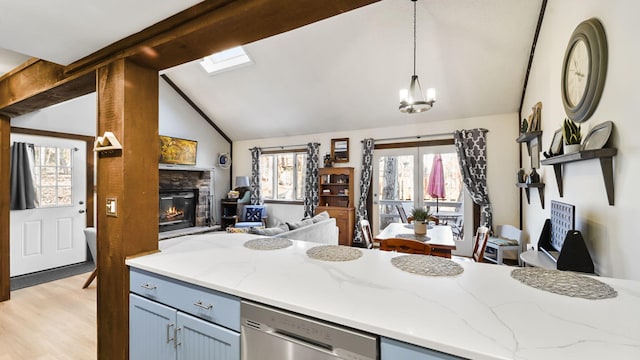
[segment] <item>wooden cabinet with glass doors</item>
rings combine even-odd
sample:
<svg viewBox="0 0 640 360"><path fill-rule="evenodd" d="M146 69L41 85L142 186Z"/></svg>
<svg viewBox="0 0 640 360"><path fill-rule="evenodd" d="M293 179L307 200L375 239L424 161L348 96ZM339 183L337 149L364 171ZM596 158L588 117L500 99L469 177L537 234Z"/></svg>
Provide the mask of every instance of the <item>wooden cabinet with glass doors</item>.
<svg viewBox="0 0 640 360"><path fill-rule="evenodd" d="M319 168L319 202L315 212L317 214L326 210L331 217L336 219L336 224L339 229L339 245L351 246L353 238L355 220L354 187L354 169L351 167L337 167L333 168Z"/></svg>

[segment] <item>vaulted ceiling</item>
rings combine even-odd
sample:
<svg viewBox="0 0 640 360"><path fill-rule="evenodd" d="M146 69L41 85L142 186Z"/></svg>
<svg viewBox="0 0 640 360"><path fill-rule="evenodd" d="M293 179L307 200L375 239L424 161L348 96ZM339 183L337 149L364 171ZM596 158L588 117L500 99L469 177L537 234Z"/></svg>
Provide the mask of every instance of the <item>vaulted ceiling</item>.
<svg viewBox="0 0 640 360"><path fill-rule="evenodd" d="M518 110L531 46L542 0L419 0L417 19L417 72L423 87L437 87L437 102L434 109L425 113L409 115L398 112L398 90L408 87L412 69L412 2L408 0L384 0L379 2L275 36L245 45L246 49L255 63L209 77L196 61L162 71L176 84L233 140L238 140L372 128L513 112ZM66 65L153 24L198 2L194 1L160 1L154 0L91 2L76 0L51 0L34 5L25 1L0 1L0 75L32 56Z"/></svg>

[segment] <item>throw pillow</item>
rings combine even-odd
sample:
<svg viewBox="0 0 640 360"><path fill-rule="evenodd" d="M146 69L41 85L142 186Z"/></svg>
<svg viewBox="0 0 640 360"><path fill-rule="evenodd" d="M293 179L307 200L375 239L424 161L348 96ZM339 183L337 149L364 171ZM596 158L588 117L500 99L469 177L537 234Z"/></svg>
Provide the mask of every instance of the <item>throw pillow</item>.
<svg viewBox="0 0 640 360"><path fill-rule="evenodd" d="M250 222L257 222L262 221L262 209L260 208L245 208L246 210L245 217L245 221Z"/></svg>
<svg viewBox="0 0 640 360"><path fill-rule="evenodd" d="M227 227L226 231L229 233L247 233L249 232L249 228L243 228Z"/></svg>
<svg viewBox="0 0 640 360"><path fill-rule="evenodd" d="M288 225L284 224L279 226L271 228L254 228L255 230L255 234L260 235L269 236L273 236L289 231Z"/></svg>
<svg viewBox="0 0 640 360"><path fill-rule="evenodd" d="M287 221L287 224L290 230L294 230L300 228L313 224L313 223L312 219L305 219L307 220L297 221L299 222L289 223Z"/></svg>
<svg viewBox="0 0 640 360"><path fill-rule="evenodd" d="M324 211L320 213L311 218L313 222L314 223L318 223L318 222L326 220L330 218L330 217L327 211Z"/></svg>

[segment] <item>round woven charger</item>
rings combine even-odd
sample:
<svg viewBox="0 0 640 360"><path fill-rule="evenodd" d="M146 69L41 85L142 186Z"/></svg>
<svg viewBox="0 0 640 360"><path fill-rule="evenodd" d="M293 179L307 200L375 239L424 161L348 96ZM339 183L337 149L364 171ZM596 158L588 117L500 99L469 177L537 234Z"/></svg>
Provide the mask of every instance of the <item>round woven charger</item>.
<svg viewBox="0 0 640 360"><path fill-rule="evenodd" d="M593 300L612 298L617 297L617 292L610 286L596 279L578 274L574 272L536 268L523 268L519 269L514 269L511 273L512 277L526 285L542 290L556 294Z"/></svg>
<svg viewBox="0 0 640 360"><path fill-rule="evenodd" d="M335 245L325 245L311 248L306 252L309 257L314 259L326 261L348 261L357 259L361 257L362 253L359 249L350 247Z"/></svg>
<svg viewBox="0 0 640 360"><path fill-rule="evenodd" d="M405 255L392 258L391 263L397 268L403 271L426 276L453 276L461 274L464 270L460 265L453 261L440 257L433 256L412 254L413 255Z"/></svg>
<svg viewBox="0 0 640 360"><path fill-rule="evenodd" d="M273 250L280 249L288 247L292 245L292 241L288 239L280 238L256 238L258 239L253 239L245 242L244 245L247 248L255 250Z"/></svg>

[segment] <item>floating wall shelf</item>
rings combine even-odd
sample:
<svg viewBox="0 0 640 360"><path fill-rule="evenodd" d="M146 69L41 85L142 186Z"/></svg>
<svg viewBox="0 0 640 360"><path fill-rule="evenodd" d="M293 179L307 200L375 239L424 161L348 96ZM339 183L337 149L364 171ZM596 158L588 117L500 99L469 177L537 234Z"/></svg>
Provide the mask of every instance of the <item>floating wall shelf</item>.
<svg viewBox="0 0 640 360"><path fill-rule="evenodd" d="M526 143L529 156L531 156L531 148L530 144L531 140L536 139L538 139L538 144L542 143L541 142L542 131L533 131L535 132L530 132L521 134L516 140L517 143Z"/></svg>
<svg viewBox="0 0 640 360"><path fill-rule="evenodd" d="M573 153L555 156L547 159L542 160L542 165L553 165L556 180L560 197L563 197L563 179L562 168L563 164L568 163L592 159L600 159L600 163L608 199L608 203L612 206L614 205L614 197L613 174L612 158L617 154L617 148L602 148L604 149L586 150Z"/></svg>
<svg viewBox="0 0 640 360"><path fill-rule="evenodd" d="M517 187L525 190L525 192L527 199L527 203L530 204L530 188L537 188L538 190L540 200L542 208L543 210L544 208L544 203L545 205L544 196L544 190L545 184L543 183L516 183Z"/></svg>

